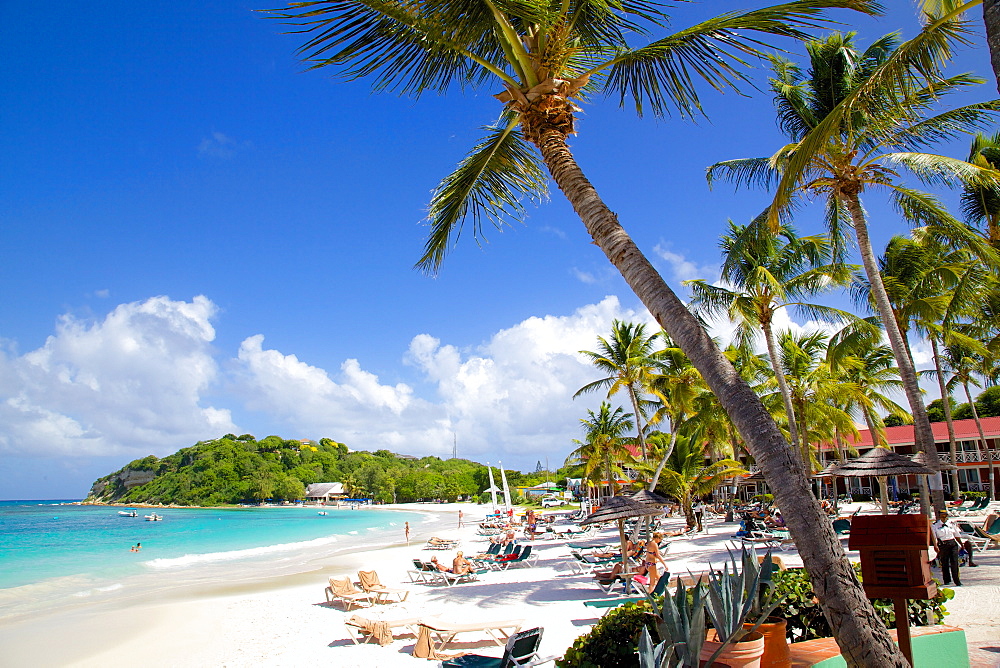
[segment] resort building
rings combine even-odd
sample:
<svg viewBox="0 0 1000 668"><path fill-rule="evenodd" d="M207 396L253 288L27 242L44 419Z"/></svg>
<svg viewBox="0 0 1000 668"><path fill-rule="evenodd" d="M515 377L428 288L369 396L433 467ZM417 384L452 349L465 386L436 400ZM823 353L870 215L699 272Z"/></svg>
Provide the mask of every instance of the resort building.
<svg viewBox="0 0 1000 668"><path fill-rule="evenodd" d="M324 504L341 500L347 496L342 482L333 482L331 483L315 483L311 484L307 487L305 495L307 503L317 503Z"/></svg>

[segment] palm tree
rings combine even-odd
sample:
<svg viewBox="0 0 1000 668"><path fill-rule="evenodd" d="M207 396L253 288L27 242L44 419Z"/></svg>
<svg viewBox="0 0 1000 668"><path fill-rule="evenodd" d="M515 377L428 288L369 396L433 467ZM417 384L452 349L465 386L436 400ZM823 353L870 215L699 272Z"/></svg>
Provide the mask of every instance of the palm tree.
<svg viewBox="0 0 1000 668"><path fill-rule="evenodd" d="M658 334L646 335L645 324L626 323L614 319L610 340L599 336L599 352L583 350L579 352L589 358L592 363L608 376L586 385L575 393L574 398L586 393L606 388L608 399L624 389L631 403L637 430L637 439L640 449L642 460L646 461L646 445L642 421L643 411L641 396L644 386L648 383L655 359L654 345Z"/></svg>
<svg viewBox="0 0 1000 668"><path fill-rule="evenodd" d="M662 493L677 499L685 515L688 528L692 528L697 524L692 508L695 499L712 493L716 488L725 483L726 479L747 473L739 462L732 459L722 459L713 463L706 463L706 457L700 436L684 435L677 439L673 450L663 471L659 487Z"/></svg>
<svg viewBox="0 0 1000 668"><path fill-rule="evenodd" d="M684 117L700 113L697 79L716 89L731 86L741 75L742 56L759 54L761 34L803 38L803 30L820 26L824 9L842 6L874 14L879 6L871 0L798 0L760 10L728 13L668 35L661 3L648 1L530 0L514 3L457 0L411 3L398 0L318 0L298 3L269 15L292 25L307 38L299 53L316 68L333 67L346 79L373 78L375 90L394 89L413 96L428 91L443 92L455 83L463 86L502 85L498 98L506 107L485 138L439 186L429 207L431 232L418 267L435 272L467 218L479 234L484 222L499 225L521 213L520 195L542 192L545 182L534 148L592 237L658 323L689 356L737 425L783 508L828 619L849 662L902 665L903 657L876 616L822 511L798 471L789 446L766 410L629 236L581 170L566 141L575 130L575 103L585 94L609 93L660 116L675 107ZM627 40L655 35L651 41L634 49Z"/></svg>
<svg viewBox="0 0 1000 668"><path fill-rule="evenodd" d="M581 420L586 432L585 438L581 441L574 441L578 446L567 458L564 465L569 466L584 464L584 475L590 482L607 480L612 489L612 495L617 494L617 481L621 471L621 463L629 462L633 459L623 435L633 428L632 415L623 411L619 406L613 409L608 402L602 402L597 413L588 409L588 417Z"/></svg>
<svg viewBox="0 0 1000 668"><path fill-rule="evenodd" d="M949 382L949 387L960 384L963 389L974 419L980 438L980 446L989 458L988 464L992 475L993 463L987 444L984 431L975 402L971 394L970 385L980 386L978 378L982 376L990 364L988 358L977 354L968 348L960 345L954 345L945 347L944 364L945 370L951 373L952 377ZM997 499L996 490L993 489L993 499ZM995 487L991 480L991 488Z"/></svg>
<svg viewBox="0 0 1000 668"><path fill-rule="evenodd" d="M964 216L970 223L983 225L985 236L995 246L1000 247L1000 191L982 184L968 184L963 187L961 198L961 208ZM986 169L1000 169L1000 133L987 136L980 133L974 137L970 150L968 161Z"/></svg>
<svg viewBox="0 0 1000 668"><path fill-rule="evenodd" d="M794 140L771 157L726 161L709 167L709 180L720 175L740 183L778 184L769 212L770 227L776 230L795 193L819 194L827 199L827 221L832 239L839 247L845 225L852 227L875 303L897 362L914 421L916 446L933 462L937 451L914 368L894 318L871 245L861 193L879 186L889 190L894 203L912 221L925 221L938 226L953 220L934 197L901 184L897 170L901 166L925 182L997 184L995 173L968 162L916 151L936 141L979 129L989 123L1000 106L998 101L974 104L929 117L929 111L942 95L980 83L979 79L967 74L943 77L935 66L949 55L949 37L961 33L962 26L954 20L939 20L925 27L917 37L900 45L895 35L886 35L861 52L855 47L852 34L835 34L807 43L810 62L808 73L784 57L772 57L774 76L771 80L781 126ZM945 507L939 474L930 480L935 508ZM990 252L976 238L962 237L984 254Z"/></svg>
<svg viewBox="0 0 1000 668"><path fill-rule="evenodd" d="M921 8L927 21L933 21L945 15L957 15L983 4L983 16L988 47L991 58L991 64L996 80L998 92L1000 92L1000 0L923 0Z"/></svg>
<svg viewBox="0 0 1000 668"><path fill-rule="evenodd" d="M649 491L655 490L660 476L675 445L678 430L692 412L694 399L707 388L701 375L686 354L671 341L668 336L663 335L665 347L656 353L654 372L648 379L647 388L658 400L659 404L649 422L658 425L665 422L670 432L670 441L663 450L658 465L651 475L648 486Z"/></svg>
<svg viewBox="0 0 1000 668"><path fill-rule="evenodd" d="M729 222L729 234L722 237L720 243L724 258L721 280L732 287L712 285L701 279L685 282L693 291L691 305L695 311L711 317L725 313L736 326L736 344L750 344L758 331L763 333L774 375L781 393L793 448L800 448L800 440L787 383L779 367L773 320L780 308L793 307L810 316L825 320L850 319L851 315L839 310L808 303L803 301L824 291L849 284L855 267L837 262L831 264L832 256L829 241L820 236L798 237L791 226L783 225L776 234L771 234L761 225L742 226Z"/></svg>

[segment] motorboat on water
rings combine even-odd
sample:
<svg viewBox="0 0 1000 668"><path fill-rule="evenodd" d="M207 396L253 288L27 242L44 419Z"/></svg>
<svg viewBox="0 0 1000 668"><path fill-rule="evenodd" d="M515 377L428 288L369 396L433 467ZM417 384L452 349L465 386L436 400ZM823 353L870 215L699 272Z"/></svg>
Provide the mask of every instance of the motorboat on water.
<svg viewBox="0 0 1000 668"><path fill-rule="evenodd" d="M119 516L128 517L137 517L137 513L135 509L130 511L119 511L118 514Z"/></svg>
<svg viewBox="0 0 1000 668"><path fill-rule="evenodd" d="M320 511L316 514L323 516L325 516L329 514L325 511Z"/></svg>
<svg viewBox="0 0 1000 668"><path fill-rule="evenodd" d="M145 516L145 520L148 521L162 521L163 517L158 515L154 513L155 514L147 515Z"/></svg>

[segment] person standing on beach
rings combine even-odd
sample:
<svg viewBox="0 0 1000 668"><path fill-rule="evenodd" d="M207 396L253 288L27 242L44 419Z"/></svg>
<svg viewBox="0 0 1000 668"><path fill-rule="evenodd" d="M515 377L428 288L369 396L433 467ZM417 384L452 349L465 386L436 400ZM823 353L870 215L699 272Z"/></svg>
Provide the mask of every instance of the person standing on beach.
<svg viewBox="0 0 1000 668"><path fill-rule="evenodd" d="M950 521L946 509L938 512L938 520L931 526L938 558L942 572L943 585L949 585L954 581L955 586L962 586L959 569L959 539L961 535L960 530Z"/></svg>
<svg viewBox="0 0 1000 668"><path fill-rule="evenodd" d="M463 511L460 509L458 512L458 528L462 528L464 526L463 521Z"/></svg>
<svg viewBox="0 0 1000 668"><path fill-rule="evenodd" d="M405 537L407 545L409 545L410 539L410 527L408 521L406 521L404 529L405 533Z"/></svg>
<svg viewBox="0 0 1000 668"><path fill-rule="evenodd" d="M692 508L696 520L697 528L697 532L702 532L704 529L703 520L704 518L705 506L702 500L698 499Z"/></svg>

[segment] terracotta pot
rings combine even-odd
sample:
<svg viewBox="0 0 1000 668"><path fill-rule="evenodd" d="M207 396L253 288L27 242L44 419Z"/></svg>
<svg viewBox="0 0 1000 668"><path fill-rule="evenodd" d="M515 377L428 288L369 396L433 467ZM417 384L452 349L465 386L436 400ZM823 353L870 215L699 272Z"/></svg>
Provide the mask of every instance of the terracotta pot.
<svg viewBox="0 0 1000 668"><path fill-rule="evenodd" d="M756 630L764 636L764 650L760 664L761 668L791 668L790 653L786 636L787 621L783 618L769 617L766 622L760 625ZM744 624L745 628L751 628L753 624Z"/></svg>
<svg viewBox="0 0 1000 668"><path fill-rule="evenodd" d="M741 642L729 644L719 655L711 665L716 667L725 666L732 668L760 668L760 661L764 651L764 637L759 631L745 635ZM702 666L708 666L707 662L712 656L721 644L714 629L709 631L700 655Z"/></svg>

